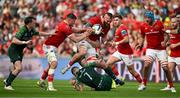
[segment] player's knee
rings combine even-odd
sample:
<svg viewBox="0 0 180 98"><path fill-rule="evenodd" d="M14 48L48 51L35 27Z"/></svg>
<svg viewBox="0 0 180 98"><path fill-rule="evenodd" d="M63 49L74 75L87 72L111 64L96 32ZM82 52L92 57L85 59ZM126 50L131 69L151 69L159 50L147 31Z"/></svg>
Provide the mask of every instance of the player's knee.
<svg viewBox="0 0 180 98"><path fill-rule="evenodd" d="M152 64L153 60L153 58L148 56L144 58L144 66L145 68L150 66Z"/></svg>
<svg viewBox="0 0 180 98"><path fill-rule="evenodd" d="M169 66L164 66L162 67L165 72L167 72L169 70L168 67Z"/></svg>
<svg viewBox="0 0 180 98"><path fill-rule="evenodd" d="M168 63L168 65L167 65L169 69L170 72L172 73L174 69L175 66L174 63Z"/></svg>
<svg viewBox="0 0 180 98"><path fill-rule="evenodd" d="M52 61L50 67L50 68L54 68L55 69L56 68L58 63L56 62L58 61Z"/></svg>
<svg viewBox="0 0 180 98"><path fill-rule="evenodd" d="M144 68L149 68L152 63L151 61L145 61L144 64Z"/></svg>
<svg viewBox="0 0 180 98"><path fill-rule="evenodd" d="M78 53L82 56L85 56L87 52L86 51L82 51Z"/></svg>
<svg viewBox="0 0 180 98"><path fill-rule="evenodd" d="M23 68L22 67L20 64L18 67L17 65L15 70L18 70L16 71L21 72Z"/></svg>
<svg viewBox="0 0 180 98"><path fill-rule="evenodd" d="M168 67L168 62L166 61L161 61L160 63L163 68L164 66Z"/></svg>
<svg viewBox="0 0 180 98"><path fill-rule="evenodd" d="M23 71L22 70L22 65L20 61L16 61L18 62L15 62L15 70L17 70L19 72Z"/></svg>

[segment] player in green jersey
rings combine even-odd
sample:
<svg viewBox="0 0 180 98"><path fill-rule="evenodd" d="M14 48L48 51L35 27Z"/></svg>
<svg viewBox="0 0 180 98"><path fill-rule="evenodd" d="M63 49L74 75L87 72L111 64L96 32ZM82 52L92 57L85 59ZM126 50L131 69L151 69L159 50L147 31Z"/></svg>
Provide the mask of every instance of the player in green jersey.
<svg viewBox="0 0 180 98"><path fill-rule="evenodd" d="M82 67L84 68L80 69L77 67L73 67L71 70L72 74L76 77L76 80L71 80L71 81L74 86L76 90L82 91L83 89L82 83L88 86L93 88L97 91L110 91L112 87L113 80L110 76L106 75L99 74L96 70L95 72L95 68L97 67L91 66L85 66L87 67Z"/></svg>
<svg viewBox="0 0 180 98"><path fill-rule="evenodd" d="M39 32L35 30L36 23L36 19L33 17L30 16L25 18L24 23L25 25L21 27L12 40L12 44L10 46L8 50L8 55L10 59L13 64L13 67L7 79L5 80L4 81L5 86L4 87L5 90L14 90L11 85L13 81L16 77L22 70L22 65L23 53L23 49L29 44L33 42L31 40L34 35L41 35L46 36L53 35L55 34L49 33Z"/></svg>

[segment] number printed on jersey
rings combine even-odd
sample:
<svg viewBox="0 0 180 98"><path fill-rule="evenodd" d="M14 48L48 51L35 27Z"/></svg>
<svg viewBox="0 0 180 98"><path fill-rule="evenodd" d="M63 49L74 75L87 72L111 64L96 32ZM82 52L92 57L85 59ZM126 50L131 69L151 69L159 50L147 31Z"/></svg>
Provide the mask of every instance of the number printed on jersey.
<svg viewBox="0 0 180 98"><path fill-rule="evenodd" d="M86 72L85 71L84 76L85 76L91 80L93 80L93 78Z"/></svg>

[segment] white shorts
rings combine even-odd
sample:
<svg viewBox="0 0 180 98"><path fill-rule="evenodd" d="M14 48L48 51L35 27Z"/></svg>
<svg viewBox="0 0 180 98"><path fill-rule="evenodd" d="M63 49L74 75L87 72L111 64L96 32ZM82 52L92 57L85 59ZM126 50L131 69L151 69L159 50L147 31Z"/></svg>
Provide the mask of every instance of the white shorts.
<svg viewBox="0 0 180 98"><path fill-rule="evenodd" d="M47 45L44 44L43 47L43 49L47 58L49 63L51 63L53 61L57 61L57 57L56 52L57 54L57 48L55 46Z"/></svg>
<svg viewBox="0 0 180 98"><path fill-rule="evenodd" d="M129 55L123 54L117 51L115 52L111 55L121 60L126 64L124 65L131 66L133 63L133 55Z"/></svg>
<svg viewBox="0 0 180 98"><path fill-rule="evenodd" d="M178 64L176 65L180 65L180 57L172 57L168 56L168 63L172 62Z"/></svg>
<svg viewBox="0 0 180 98"><path fill-rule="evenodd" d="M89 43L85 40L83 40L78 43L78 47L82 46L81 47L83 46L87 51L87 53L85 57L88 58L90 56L96 56L96 49Z"/></svg>
<svg viewBox="0 0 180 98"><path fill-rule="evenodd" d="M146 56L150 57L149 56L154 60L157 58L155 57L157 57L159 61L167 61L167 54L166 50L159 50L151 49L147 49L146 52Z"/></svg>

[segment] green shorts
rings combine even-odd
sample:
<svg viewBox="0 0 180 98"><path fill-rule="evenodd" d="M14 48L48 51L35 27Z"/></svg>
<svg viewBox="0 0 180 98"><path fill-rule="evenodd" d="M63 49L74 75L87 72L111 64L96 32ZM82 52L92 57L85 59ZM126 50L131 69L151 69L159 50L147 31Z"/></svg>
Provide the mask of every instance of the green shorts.
<svg viewBox="0 0 180 98"><path fill-rule="evenodd" d="M21 51L11 47L9 47L8 51L8 55L10 59L10 60L13 64L17 61L22 61L23 57L23 52L21 52Z"/></svg>

